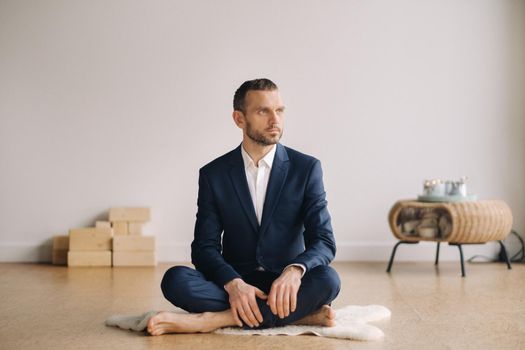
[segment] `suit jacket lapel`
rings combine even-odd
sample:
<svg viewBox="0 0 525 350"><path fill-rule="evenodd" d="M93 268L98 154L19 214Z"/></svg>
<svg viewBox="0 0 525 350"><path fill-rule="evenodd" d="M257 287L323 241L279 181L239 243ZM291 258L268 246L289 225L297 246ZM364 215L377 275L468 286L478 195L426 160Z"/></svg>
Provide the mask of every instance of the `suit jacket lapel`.
<svg viewBox="0 0 525 350"><path fill-rule="evenodd" d="M247 182L243 159L242 158L240 145L235 151L230 163L231 163L232 167L230 170L230 178L237 195L242 206L254 230L257 231L258 227L257 219L255 211L249 190Z"/></svg>
<svg viewBox="0 0 525 350"><path fill-rule="evenodd" d="M263 210L263 214L260 233L261 235L264 233L268 226L276 206L279 200L281 192L285 182L288 171L289 165L287 152L281 144L277 144L276 154L273 163L265 199Z"/></svg>

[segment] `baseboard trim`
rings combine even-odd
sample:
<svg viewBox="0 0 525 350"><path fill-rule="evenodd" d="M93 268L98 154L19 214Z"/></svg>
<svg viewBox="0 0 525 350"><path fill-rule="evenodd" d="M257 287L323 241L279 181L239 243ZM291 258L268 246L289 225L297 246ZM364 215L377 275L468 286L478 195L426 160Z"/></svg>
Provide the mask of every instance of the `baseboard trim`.
<svg viewBox="0 0 525 350"><path fill-rule="evenodd" d="M0 262L50 262L52 254L52 245L48 244L43 244L39 245L29 244L12 243L10 244L0 244Z"/></svg>
<svg viewBox="0 0 525 350"><path fill-rule="evenodd" d="M381 242L373 241L358 241L354 242L339 242L335 261L388 261L393 247L396 241ZM25 244L0 244L0 262L50 262L52 246L48 244L37 245ZM430 242L422 242L416 245L402 245L397 249L395 261L433 261L435 257L436 243ZM190 261L190 243L157 243L157 258L159 262L185 262ZM482 255L492 259L496 258L499 252L499 246L495 241L482 245L465 245L463 248L465 259L475 255ZM459 256L458 248L447 244L441 244L440 261L459 261Z"/></svg>

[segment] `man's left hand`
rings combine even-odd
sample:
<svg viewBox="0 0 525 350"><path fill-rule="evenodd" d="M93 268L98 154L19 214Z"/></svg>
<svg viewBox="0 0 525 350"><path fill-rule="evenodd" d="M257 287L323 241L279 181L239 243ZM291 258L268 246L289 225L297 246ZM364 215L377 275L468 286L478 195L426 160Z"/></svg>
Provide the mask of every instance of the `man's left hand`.
<svg viewBox="0 0 525 350"><path fill-rule="evenodd" d="M295 266L288 266L273 283L266 303L270 306L272 313L282 319L289 316L290 312L294 312L297 304L297 294L301 283L302 271L301 267Z"/></svg>

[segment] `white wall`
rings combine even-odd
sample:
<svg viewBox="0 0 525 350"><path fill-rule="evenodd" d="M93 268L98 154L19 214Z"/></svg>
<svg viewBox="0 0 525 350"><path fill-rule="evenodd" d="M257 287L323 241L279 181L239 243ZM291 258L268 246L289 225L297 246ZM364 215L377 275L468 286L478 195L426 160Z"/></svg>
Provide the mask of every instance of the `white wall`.
<svg viewBox="0 0 525 350"><path fill-rule="evenodd" d="M188 260L196 208L198 167L237 146L242 136L230 119L233 91L246 79L269 77L279 85L288 110L283 143L322 159L330 209L339 249L338 259L386 260L395 241L389 231L386 216L395 199L415 197L421 190L424 177L458 178L463 175L471 176L470 189L482 198L506 199L515 214L515 228L525 233L525 13L524 1L408 1L211 1L58 1L0 0L0 261L36 261L49 259L50 237L74 227L89 225L97 218L103 218L110 206L144 205L152 208L153 219L147 230L156 235L160 261ZM399 259L432 259L434 245L401 248ZM495 245L469 247L466 255L497 252ZM458 259L456 249L443 249L444 258Z"/></svg>

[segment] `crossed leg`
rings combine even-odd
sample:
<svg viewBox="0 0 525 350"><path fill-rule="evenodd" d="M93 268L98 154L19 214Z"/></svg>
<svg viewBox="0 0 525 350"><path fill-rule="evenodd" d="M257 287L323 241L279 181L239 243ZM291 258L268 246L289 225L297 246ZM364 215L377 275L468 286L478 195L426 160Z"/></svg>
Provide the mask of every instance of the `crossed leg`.
<svg viewBox="0 0 525 350"><path fill-rule="evenodd" d="M159 335L169 333L207 333L222 327L237 326L229 307L228 296L226 292L212 282L206 280L200 272L186 267L176 266L167 271L162 282L162 290L167 299L175 305L191 313L183 314L168 312L161 312L149 319L147 330L152 335ZM272 313L264 300L258 299L258 304L264 320L259 328L264 328L289 324L325 326L329 327L334 325L335 312L328 304L338 295L340 283L337 273L329 266L319 266L305 274L298 295L298 303L297 310L284 319L280 319ZM268 294L272 281L278 276L267 273L263 275L246 276L247 283L256 285Z"/></svg>
<svg viewBox="0 0 525 350"><path fill-rule="evenodd" d="M212 312L181 314L170 312L161 312L151 318L148 322L147 329L148 333L155 336L170 333L208 333L220 328L233 326L237 326L230 309L218 312ZM312 325L329 327L334 326L335 312L329 305L323 305L319 310L293 323L297 325Z"/></svg>

